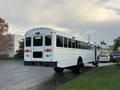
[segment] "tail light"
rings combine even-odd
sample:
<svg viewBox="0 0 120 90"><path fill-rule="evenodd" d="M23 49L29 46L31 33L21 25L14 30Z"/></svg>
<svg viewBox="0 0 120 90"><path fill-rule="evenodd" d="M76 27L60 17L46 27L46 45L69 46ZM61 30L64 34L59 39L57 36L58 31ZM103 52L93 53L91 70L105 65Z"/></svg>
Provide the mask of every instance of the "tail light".
<svg viewBox="0 0 120 90"><path fill-rule="evenodd" d="M24 52L29 52L29 49L24 49Z"/></svg>
<svg viewBox="0 0 120 90"><path fill-rule="evenodd" d="M45 49L45 52L52 52L52 49Z"/></svg>

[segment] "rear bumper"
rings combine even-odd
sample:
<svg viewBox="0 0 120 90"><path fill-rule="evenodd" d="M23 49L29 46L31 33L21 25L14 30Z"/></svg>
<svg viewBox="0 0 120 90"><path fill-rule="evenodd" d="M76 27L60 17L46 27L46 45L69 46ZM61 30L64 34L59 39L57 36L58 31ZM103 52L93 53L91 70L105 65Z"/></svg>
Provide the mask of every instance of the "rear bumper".
<svg viewBox="0 0 120 90"><path fill-rule="evenodd" d="M120 59L120 56L113 56L113 59Z"/></svg>
<svg viewBox="0 0 120 90"><path fill-rule="evenodd" d="M110 59L100 59L97 61L110 61Z"/></svg>
<svg viewBox="0 0 120 90"><path fill-rule="evenodd" d="M50 67L57 67L57 62L49 62L37 61L24 61L24 65L27 66L37 66Z"/></svg>

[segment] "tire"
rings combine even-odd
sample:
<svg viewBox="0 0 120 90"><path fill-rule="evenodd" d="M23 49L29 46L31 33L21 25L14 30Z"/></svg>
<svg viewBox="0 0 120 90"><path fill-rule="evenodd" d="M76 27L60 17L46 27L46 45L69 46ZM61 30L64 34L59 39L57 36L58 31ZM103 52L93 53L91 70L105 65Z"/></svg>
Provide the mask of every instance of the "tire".
<svg viewBox="0 0 120 90"><path fill-rule="evenodd" d="M65 68L55 67L54 66L54 71L57 73L62 73L64 69Z"/></svg>
<svg viewBox="0 0 120 90"><path fill-rule="evenodd" d="M98 62L93 62L93 65L96 67L98 67L99 62L98 64Z"/></svg>
<svg viewBox="0 0 120 90"><path fill-rule="evenodd" d="M74 66L72 70L73 74L79 74L80 72L78 68L76 67L78 66Z"/></svg>
<svg viewBox="0 0 120 90"><path fill-rule="evenodd" d="M24 64L25 67L27 65L25 61Z"/></svg>
<svg viewBox="0 0 120 90"><path fill-rule="evenodd" d="M81 58L77 60L79 61L78 62L76 66L74 66L72 70L73 74L78 74L82 72L84 68L84 65Z"/></svg>
<svg viewBox="0 0 120 90"><path fill-rule="evenodd" d="M98 67L98 63L96 61L95 66L96 67Z"/></svg>

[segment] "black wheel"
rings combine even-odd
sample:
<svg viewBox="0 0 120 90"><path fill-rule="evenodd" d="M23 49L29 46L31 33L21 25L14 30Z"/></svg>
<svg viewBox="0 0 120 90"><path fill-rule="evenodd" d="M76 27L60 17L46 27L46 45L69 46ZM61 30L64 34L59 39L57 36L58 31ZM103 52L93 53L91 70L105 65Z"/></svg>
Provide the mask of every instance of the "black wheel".
<svg viewBox="0 0 120 90"><path fill-rule="evenodd" d="M98 63L96 61L95 66L96 67L98 67Z"/></svg>
<svg viewBox="0 0 120 90"><path fill-rule="evenodd" d="M119 64L120 64L120 59L116 59L116 63Z"/></svg>
<svg viewBox="0 0 120 90"><path fill-rule="evenodd" d="M78 68L76 67L78 66L74 66L72 70L73 74L79 74L80 72Z"/></svg>
<svg viewBox="0 0 120 90"><path fill-rule="evenodd" d="M110 60L110 62L113 62L113 59L111 55Z"/></svg>
<svg viewBox="0 0 120 90"><path fill-rule="evenodd" d="M64 68L56 67L54 67L54 71L57 73L59 73L63 72Z"/></svg>
<svg viewBox="0 0 120 90"><path fill-rule="evenodd" d="M96 67L98 67L98 64L100 63L96 62L91 63Z"/></svg>
<svg viewBox="0 0 120 90"><path fill-rule="evenodd" d="M77 65L73 67L72 71L74 74L78 74L82 72L84 68L84 65L81 59L79 59Z"/></svg>
<svg viewBox="0 0 120 90"><path fill-rule="evenodd" d="M26 62L24 62L24 67L26 64Z"/></svg>

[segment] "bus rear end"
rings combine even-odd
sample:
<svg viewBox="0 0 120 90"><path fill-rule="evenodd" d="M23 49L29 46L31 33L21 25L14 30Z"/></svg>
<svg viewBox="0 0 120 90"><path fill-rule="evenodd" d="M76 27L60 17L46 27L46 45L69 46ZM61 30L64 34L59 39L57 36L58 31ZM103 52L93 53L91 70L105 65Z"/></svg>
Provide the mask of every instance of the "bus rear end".
<svg viewBox="0 0 120 90"><path fill-rule="evenodd" d="M41 66L55 67L57 66L57 62L53 60L53 46L54 48L53 43L53 33L51 31L47 30L42 30L36 29L38 30L32 30L26 33L25 40L24 56L24 65L28 65Z"/></svg>

